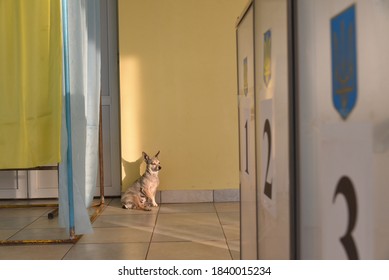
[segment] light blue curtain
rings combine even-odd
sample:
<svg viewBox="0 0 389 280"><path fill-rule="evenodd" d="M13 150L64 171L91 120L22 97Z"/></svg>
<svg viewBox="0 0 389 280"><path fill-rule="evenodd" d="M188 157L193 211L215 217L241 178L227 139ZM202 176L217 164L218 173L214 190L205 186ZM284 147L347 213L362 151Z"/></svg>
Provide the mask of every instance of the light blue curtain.
<svg viewBox="0 0 389 280"><path fill-rule="evenodd" d="M73 172L74 222L75 234L85 234L93 232L87 208L91 206L96 186L98 159L99 114L101 66L100 49L100 1L92 0L68 0L68 29L69 69L71 120L72 152ZM67 158L66 154L67 146L67 138L65 110L63 108L61 141L62 147L62 161L59 168L59 224L64 227L69 227L69 202L68 197ZM65 98L63 104L65 105Z"/></svg>

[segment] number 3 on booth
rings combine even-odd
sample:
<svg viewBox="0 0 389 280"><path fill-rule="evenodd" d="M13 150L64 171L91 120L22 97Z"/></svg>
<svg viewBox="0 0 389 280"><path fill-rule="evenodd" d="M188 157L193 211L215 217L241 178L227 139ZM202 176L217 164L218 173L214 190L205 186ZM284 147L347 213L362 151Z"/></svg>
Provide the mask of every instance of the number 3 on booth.
<svg viewBox="0 0 389 280"><path fill-rule="evenodd" d="M371 127L367 124L347 123L325 124L321 130L321 140L319 152L319 176L322 223L321 223L323 259L370 259L372 255L372 219L371 219L373 179L372 164L372 148Z"/></svg>

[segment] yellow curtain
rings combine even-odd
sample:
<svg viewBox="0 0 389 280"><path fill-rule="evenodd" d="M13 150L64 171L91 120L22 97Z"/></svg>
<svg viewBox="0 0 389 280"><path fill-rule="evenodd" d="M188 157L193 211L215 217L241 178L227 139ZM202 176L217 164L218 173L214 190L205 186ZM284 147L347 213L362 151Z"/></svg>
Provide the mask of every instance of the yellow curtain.
<svg viewBox="0 0 389 280"><path fill-rule="evenodd" d="M0 0L0 169L25 168L57 163L60 161L61 95L62 91L62 52L60 0Z"/></svg>

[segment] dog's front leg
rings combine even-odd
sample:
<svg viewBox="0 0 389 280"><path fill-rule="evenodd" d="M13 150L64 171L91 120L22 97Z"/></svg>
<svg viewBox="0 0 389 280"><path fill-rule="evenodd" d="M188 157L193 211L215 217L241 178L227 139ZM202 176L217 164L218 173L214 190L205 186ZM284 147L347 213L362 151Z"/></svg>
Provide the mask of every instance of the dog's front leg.
<svg viewBox="0 0 389 280"><path fill-rule="evenodd" d="M158 205L155 200L156 191L156 187L152 193L152 205L155 207L159 206Z"/></svg>
<svg viewBox="0 0 389 280"><path fill-rule="evenodd" d="M158 205L155 200L155 197L153 197L151 198L152 202L152 206L154 207L157 207Z"/></svg>
<svg viewBox="0 0 389 280"><path fill-rule="evenodd" d="M151 190L147 188L143 188L142 191L145 196L151 200L151 203L153 207L157 207L158 205L155 200L155 195Z"/></svg>

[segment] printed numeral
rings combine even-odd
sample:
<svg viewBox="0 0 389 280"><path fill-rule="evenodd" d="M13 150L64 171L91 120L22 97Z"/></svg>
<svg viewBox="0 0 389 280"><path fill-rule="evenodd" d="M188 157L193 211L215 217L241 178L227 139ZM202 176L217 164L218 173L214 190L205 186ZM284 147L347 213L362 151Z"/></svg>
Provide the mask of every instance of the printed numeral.
<svg viewBox="0 0 389 280"><path fill-rule="evenodd" d="M271 142L271 128L270 123L268 119L266 119L264 127L263 137L265 137L265 135L267 135L268 145L267 165L266 169L265 180L264 190L264 194L271 199L272 197L272 182L268 182L267 178L268 178L269 167L270 163L271 155L271 147L272 149Z"/></svg>
<svg viewBox="0 0 389 280"><path fill-rule="evenodd" d="M348 211L349 216L347 229L345 234L339 239L344 248L346 252L349 259L354 260L359 259L358 252L356 245L353 238L352 233L355 227L357 219L357 200L356 195L352 181L346 176L343 176L339 181L336 188L333 199L334 204L336 199L339 194L344 196L346 200Z"/></svg>

